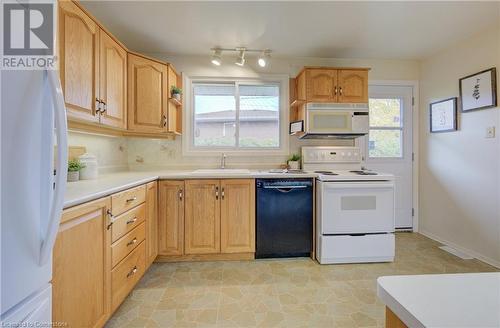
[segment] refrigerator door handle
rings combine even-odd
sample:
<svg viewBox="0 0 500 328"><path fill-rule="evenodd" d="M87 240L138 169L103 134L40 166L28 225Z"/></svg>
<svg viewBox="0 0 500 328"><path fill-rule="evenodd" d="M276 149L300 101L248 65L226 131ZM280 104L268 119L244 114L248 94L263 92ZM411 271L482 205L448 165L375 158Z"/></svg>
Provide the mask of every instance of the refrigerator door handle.
<svg viewBox="0 0 500 328"><path fill-rule="evenodd" d="M55 187L52 204L50 210L50 216L48 221L48 225L45 231L45 235L42 240L40 251L39 266L45 265L50 258L58 231L63 207L67 176L67 125L65 104L61 85L57 70L47 70L48 79L50 86L50 90L52 98L54 112L57 147L56 172L54 185Z"/></svg>

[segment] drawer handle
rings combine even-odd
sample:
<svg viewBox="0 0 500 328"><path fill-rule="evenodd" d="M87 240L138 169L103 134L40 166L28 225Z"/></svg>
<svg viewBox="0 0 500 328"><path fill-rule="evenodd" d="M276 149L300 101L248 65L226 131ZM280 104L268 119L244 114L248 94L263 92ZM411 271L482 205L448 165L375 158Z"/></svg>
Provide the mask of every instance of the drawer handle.
<svg viewBox="0 0 500 328"><path fill-rule="evenodd" d="M133 266L135 267L127 274L127 278L129 278L129 277L134 275L137 271L137 266Z"/></svg>
<svg viewBox="0 0 500 328"><path fill-rule="evenodd" d="M134 239L128 242L127 245L128 246L135 244L137 242L137 238L134 238Z"/></svg>
<svg viewBox="0 0 500 328"><path fill-rule="evenodd" d="M126 221L127 226L129 224L135 223L137 221L137 217L134 217L133 219Z"/></svg>
<svg viewBox="0 0 500 328"><path fill-rule="evenodd" d="M136 196L133 197L126 200L127 203L132 202L138 199L137 198Z"/></svg>

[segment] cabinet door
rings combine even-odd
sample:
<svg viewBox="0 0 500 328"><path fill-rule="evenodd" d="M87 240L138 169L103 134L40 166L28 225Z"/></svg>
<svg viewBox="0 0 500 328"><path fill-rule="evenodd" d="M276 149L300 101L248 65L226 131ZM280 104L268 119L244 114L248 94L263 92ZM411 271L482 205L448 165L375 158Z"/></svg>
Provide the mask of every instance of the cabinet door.
<svg viewBox="0 0 500 328"><path fill-rule="evenodd" d="M100 35L100 45L99 49L100 53L100 64L99 68L100 74L99 84L100 88L99 97L105 104L105 110L100 116L101 123L113 127L125 129L126 125L127 101L127 53L122 47L105 32L101 30Z"/></svg>
<svg viewBox="0 0 500 328"><path fill-rule="evenodd" d="M184 255L184 181L160 181L159 190L159 216L158 229L159 243L158 247L160 255Z"/></svg>
<svg viewBox="0 0 500 328"><path fill-rule="evenodd" d="M59 46L61 82L67 109L68 117L93 122L98 122L98 113L96 113L96 100L98 92L98 47L99 29L96 23L71 1L59 1Z"/></svg>
<svg viewBox="0 0 500 328"><path fill-rule="evenodd" d="M221 181L221 253L255 252L255 183L253 179L225 179Z"/></svg>
<svg viewBox="0 0 500 328"><path fill-rule="evenodd" d="M153 133L160 133L166 131L167 96L167 77L168 71L167 66L145 58L131 54L128 54L128 129L136 132Z"/></svg>
<svg viewBox="0 0 500 328"><path fill-rule="evenodd" d="M306 69L306 96L308 102L335 102L337 97L336 96L335 88L337 84L337 75L336 70L328 69Z"/></svg>
<svg viewBox="0 0 500 328"><path fill-rule="evenodd" d="M148 266L154 261L158 254L158 195L157 190L158 192L157 182L155 181L147 184L146 187L146 262Z"/></svg>
<svg viewBox="0 0 500 328"><path fill-rule="evenodd" d="M182 130L182 106L174 101L168 101L168 116L167 121L168 131L173 133L180 134ZM171 98L170 91L172 86L177 86L177 81L178 77L176 73L170 65L168 67L168 97Z"/></svg>
<svg viewBox="0 0 500 328"><path fill-rule="evenodd" d="M111 234L107 227L109 219L106 213L110 206L110 198L108 197L65 210L62 215L62 221L53 252L53 300L52 309L53 313L52 320L56 322L64 322L70 327L102 327L110 315L111 310L110 306L111 296L110 280L111 274Z"/></svg>
<svg viewBox="0 0 500 328"><path fill-rule="evenodd" d="M220 252L220 191L219 180L187 180L185 183L186 187L185 222L185 254L211 254Z"/></svg>
<svg viewBox="0 0 500 328"><path fill-rule="evenodd" d="M338 84L339 88L338 95L338 101L342 103L368 103L368 70L338 70Z"/></svg>

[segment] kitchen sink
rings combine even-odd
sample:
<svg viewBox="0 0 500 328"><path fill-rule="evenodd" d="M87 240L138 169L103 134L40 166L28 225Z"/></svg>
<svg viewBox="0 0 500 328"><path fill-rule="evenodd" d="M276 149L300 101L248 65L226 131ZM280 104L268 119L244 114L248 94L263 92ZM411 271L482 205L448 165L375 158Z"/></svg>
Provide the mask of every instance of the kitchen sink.
<svg viewBox="0 0 500 328"><path fill-rule="evenodd" d="M206 174L225 174L229 175L234 174L249 174L251 170L245 169L224 169L218 168L220 169L199 169L192 172L192 174L201 174L199 175Z"/></svg>

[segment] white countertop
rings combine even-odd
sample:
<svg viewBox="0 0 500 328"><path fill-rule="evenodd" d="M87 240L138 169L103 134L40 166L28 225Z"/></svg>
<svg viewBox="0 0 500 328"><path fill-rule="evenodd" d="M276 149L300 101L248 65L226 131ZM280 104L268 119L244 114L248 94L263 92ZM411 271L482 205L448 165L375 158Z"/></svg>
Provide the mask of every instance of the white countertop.
<svg viewBox="0 0 500 328"><path fill-rule="evenodd" d="M84 203L93 200L158 179L212 179L235 178L312 178L317 177L317 174L311 173L273 173L263 170L250 170L249 173L240 173L236 174L224 172L210 173L203 174L197 173L193 173L193 170L188 171L174 170L163 170L159 171L129 171L100 175L96 180L81 180L77 182L71 182L67 183L64 204L64 208L66 208Z"/></svg>
<svg viewBox="0 0 500 328"><path fill-rule="evenodd" d="M377 293L380 299L409 327L463 327L472 328L500 327L500 272L493 273L477 273L401 276L388 276L377 278Z"/></svg>

